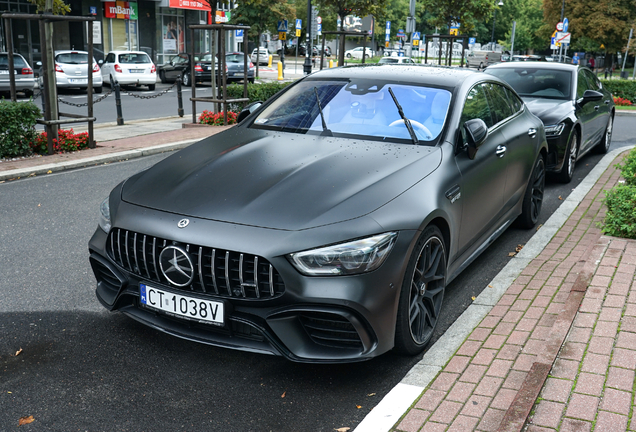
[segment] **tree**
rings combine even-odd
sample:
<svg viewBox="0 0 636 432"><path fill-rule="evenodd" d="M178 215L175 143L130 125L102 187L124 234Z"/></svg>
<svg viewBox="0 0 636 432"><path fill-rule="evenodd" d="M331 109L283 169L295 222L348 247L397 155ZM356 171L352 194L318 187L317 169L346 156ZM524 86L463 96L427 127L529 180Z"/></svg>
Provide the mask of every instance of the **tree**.
<svg viewBox="0 0 636 432"><path fill-rule="evenodd" d="M344 17L351 15L359 17L366 17L367 15L371 15L375 16L387 7L388 0L318 0L318 5L322 11L331 11L341 18L340 31L344 31Z"/></svg>
<svg viewBox="0 0 636 432"><path fill-rule="evenodd" d="M58 15L65 15L71 11L71 7L65 4L63 0L53 0L53 14ZM46 0L29 0L30 3L36 6L36 12L42 12L45 10L45 6Z"/></svg>
<svg viewBox="0 0 636 432"><path fill-rule="evenodd" d="M260 46L261 35L266 31L276 31L278 21L286 19L293 23L296 15L294 6L285 0L244 0L239 3L238 7L233 10L231 20L232 24L240 24L250 26L248 33L251 39L259 41L256 46ZM259 55L260 51L257 49L257 62L260 62ZM258 65L257 67L257 78L258 76Z"/></svg>
<svg viewBox="0 0 636 432"><path fill-rule="evenodd" d="M541 10L542 0L504 0L504 4L498 12L497 17L495 35L505 35L502 41L495 37L501 44L510 47L512 34L512 22L516 21L515 41L514 45L515 51L524 52L532 50L544 50L549 48L549 38L542 36L542 33L538 31L543 24L543 14Z"/></svg>
<svg viewBox="0 0 636 432"><path fill-rule="evenodd" d="M491 0L424 0L420 3L432 14L430 24L441 29L450 29L452 21L461 23L461 33L468 34L474 29L477 23L492 16L495 6L495 1Z"/></svg>

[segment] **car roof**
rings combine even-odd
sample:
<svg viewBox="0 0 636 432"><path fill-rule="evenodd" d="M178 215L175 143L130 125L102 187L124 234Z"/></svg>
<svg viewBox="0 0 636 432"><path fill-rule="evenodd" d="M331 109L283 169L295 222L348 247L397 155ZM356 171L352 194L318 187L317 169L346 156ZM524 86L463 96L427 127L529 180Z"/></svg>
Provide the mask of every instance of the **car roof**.
<svg viewBox="0 0 636 432"><path fill-rule="evenodd" d="M489 69L514 68L518 68L522 67L524 68L541 69L551 69L556 70L571 71L575 70L579 68L579 66L570 64L554 62L546 62L541 61L537 62L522 62L523 66L518 62L500 63L491 65L486 68Z"/></svg>
<svg viewBox="0 0 636 432"><path fill-rule="evenodd" d="M480 72L466 68L434 66L419 64L368 64L364 65L343 66L338 68L324 69L309 76L317 79L321 77L338 79L355 77L365 79L372 79L387 80L387 78L399 82L401 81L413 83L419 83L433 86L450 88L460 86L464 81L476 79L484 75ZM500 81L497 77L493 77L493 80Z"/></svg>
<svg viewBox="0 0 636 432"><path fill-rule="evenodd" d="M112 54L110 53L117 54L148 54L142 51L118 51L114 50L116 51L109 51L108 54Z"/></svg>
<svg viewBox="0 0 636 432"><path fill-rule="evenodd" d="M87 51L77 50L56 50L54 53L55 55L60 54L74 53L83 54L88 54L88 52Z"/></svg>

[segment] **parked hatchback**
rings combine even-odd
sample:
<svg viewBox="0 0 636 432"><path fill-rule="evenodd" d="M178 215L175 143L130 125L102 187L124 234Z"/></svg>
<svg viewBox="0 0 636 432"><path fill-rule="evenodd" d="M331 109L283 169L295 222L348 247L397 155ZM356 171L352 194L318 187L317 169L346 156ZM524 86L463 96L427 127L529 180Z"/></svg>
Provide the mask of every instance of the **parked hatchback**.
<svg viewBox="0 0 636 432"><path fill-rule="evenodd" d="M244 59L244 53L240 52L231 52L226 54L225 58L226 60L227 82L229 83L243 80L244 76L244 68L245 64ZM255 75L255 65L250 61L249 63L247 75L249 82L253 83Z"/></svg>
<svg viewBox="0 0 636 432"><path fill-rule="evenodd" d="M33 70L26 61L20 54L15 53L13 54L14 64L14 71L16 91L21 91L28 97L32 96L34 88L35 82ZM8 53L0 53L0 92L10 92L10 75L8 59Z"/></svg>
<svg viewBox="0 0 636 432"><path fill-rule="evenodd" d="M56 83L58 88L73 88L86 89L88 85L88 53L85 51L64 50L66 51L55 51L55 61ZM92 62L92 72L93 88L96 93L101 93L103 81L99 66L93 57Z"/></svg>
<svg viewBox="0 0 636 432"><path fill-rule="evenodd" d="M108 54L105 60L102 64L102 75L104 83L110 84L114 79L122 85L132 85L136 86L143 85L147 86L150 91L155 90L157 78L156 67L146 52L136 51L113 51Z"/></svg>
<svg viewBox="0 0 636 432"><path fill-rule="evenodd" d="M250 58L251 62L255 64L262 64L267 65L269 62L269 54L266 48L262 47L259 49L260 48L255 48L252 52Z"/></svg>

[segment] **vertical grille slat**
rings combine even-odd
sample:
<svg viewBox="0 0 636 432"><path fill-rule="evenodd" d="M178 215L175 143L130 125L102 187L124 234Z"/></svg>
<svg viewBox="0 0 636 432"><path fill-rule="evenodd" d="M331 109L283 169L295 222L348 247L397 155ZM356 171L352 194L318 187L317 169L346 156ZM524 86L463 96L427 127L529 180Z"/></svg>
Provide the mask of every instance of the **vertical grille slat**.
<svg viewBox="0 0 636 432"><path fill-rule="evenodd" d="M163 249L170 245L176 245L180 243L171 240L160 238L137 232L114 228L109 235L106 250L110 257L119 267L139 277L183 291L191 291L228 298L237 298L251 300L265 300L277 297L284 293L285 287L280 275L266 259L252 254L183 243L181 245L190 256L194 267L195 279L191 285L186 287L172 286L162 273L159 263L159 257Z"/></svg>

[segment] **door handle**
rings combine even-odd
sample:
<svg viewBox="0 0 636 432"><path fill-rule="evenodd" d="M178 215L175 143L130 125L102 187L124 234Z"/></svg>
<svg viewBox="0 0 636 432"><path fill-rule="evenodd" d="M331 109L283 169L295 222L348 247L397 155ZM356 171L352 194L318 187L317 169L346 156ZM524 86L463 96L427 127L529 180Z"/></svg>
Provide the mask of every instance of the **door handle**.
<svg viewBox="0 0 636 432"><path fill-rule="evenodd" d="M606 100L603 102L607 105L611 104L610 103L610 100Z"/></svg>
<svg viewBox="0 0 636 432"><path fill-rule="evenodd" d="M601 106L598 105L594 106L595 111L598 111L600 107Z"/></svg>
<svg viewBox="0 0 636 432"><path fill-rule="evenodd" d="M533 138L535 137L537 133L537 129L533 128L529 128L528 131L528 135Z"/></svg>
<svg viewBox="0 0 636 432"><path fill-rule="evenodd" d="M496 147L496 156L500 158L504 156L507 150L506 146L500 145Z"/></svg>

